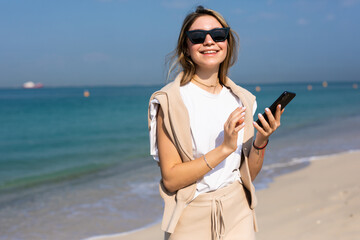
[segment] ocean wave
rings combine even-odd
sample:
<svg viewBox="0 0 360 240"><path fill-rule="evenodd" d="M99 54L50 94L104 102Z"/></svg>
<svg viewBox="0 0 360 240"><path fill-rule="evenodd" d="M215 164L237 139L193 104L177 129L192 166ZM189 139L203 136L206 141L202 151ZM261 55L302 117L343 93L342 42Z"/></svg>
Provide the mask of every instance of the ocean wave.
<svg viewBox="0 0 360 240"><path fill-rule="evenodd" d="M39 186L40 185L61 182L74 179L83 176L96 173L109 167L105 164L92 164L90 165L82 166L46 173L47 174L29 176L18 178L12 180L6 181L0 184L0 192L7 191L12 191L20 189Z"/></svg>
<svg viewBox="0 0 360 240"><path fill-rule="evenodd" d="M262 170L273 170L279 168L285 168L304 163L306 163L321 160L325 160L329 157L335 156L343 153L358 152L360 151L359 149L353 149L347 151L341 152L325 155L312 156L308 157L296 158L292 158L290 161L281 163L274 163L262 166Z"/></svg>
<svg viewBox="0 0 360 240"><path fill-rule="evenodd" d="M161 222L161 219L158 220L150 224L144 226L140 228L138 228L133 230L120 233L109 234L103 235L94 236L87 238L81 240L100 240L104 238L114 238L114 239L119 237L131 234L151 227Z"/></svg>

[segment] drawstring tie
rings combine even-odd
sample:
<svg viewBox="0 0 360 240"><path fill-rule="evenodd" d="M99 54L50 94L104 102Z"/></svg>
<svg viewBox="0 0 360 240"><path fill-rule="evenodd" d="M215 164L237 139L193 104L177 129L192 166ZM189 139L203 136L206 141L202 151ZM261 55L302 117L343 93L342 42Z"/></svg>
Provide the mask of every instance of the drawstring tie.
<svg viewBox="0 0 360 240"><path fill-rule="evenodd" d="M223 209L221 200L219 199L214 198L213 200L212 198L211 211L211 220L212 236L212 240L222 240L225 234L225 225L223 215Z"/></svg>

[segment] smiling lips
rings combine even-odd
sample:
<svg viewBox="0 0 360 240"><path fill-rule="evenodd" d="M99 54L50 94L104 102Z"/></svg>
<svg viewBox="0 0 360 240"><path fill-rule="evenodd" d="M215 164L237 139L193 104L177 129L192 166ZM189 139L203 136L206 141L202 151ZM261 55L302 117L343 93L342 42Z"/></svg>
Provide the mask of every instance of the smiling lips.
<svg viewBox="0 0 360 240"><path fill-rule="evenodd" d="M199 53L204 54L215 54L219 51L217 50L205 50L207 51L202 51Z"/></svg>

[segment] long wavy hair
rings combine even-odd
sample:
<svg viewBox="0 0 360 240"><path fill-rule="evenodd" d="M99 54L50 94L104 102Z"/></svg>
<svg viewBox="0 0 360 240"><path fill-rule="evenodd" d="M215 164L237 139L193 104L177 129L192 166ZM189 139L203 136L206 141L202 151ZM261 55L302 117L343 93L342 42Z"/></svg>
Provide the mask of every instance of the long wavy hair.
<svg viewBox="0 0 360 240"><path fill-rule="evenodd" d="M221 14L213 10L204 8L203 6L198 6L195 11L188 14L184 20L182 26L178 39L177 46L175 50L172 53L169 60L166 62L169 62L169 69L167 78L169 79L176 75L182 71L183 73L181 81L181 85L184 85L190 81L193 77L195 73L196 66L190 56L186 53L188 48L187 41L186 31L188 31L197 18L201 16L208 15L213 17L217 19L220 24L224 27L229 27L229 26L225 19L221 15ZM218 76L220 83L224 85L226 83L226 79L228 72L229 68L234 65L237 59L239 44L239 38L236 32L230 28L229 35L227 39L227 48L228 46L227 54L223 62L220 64Z"/></svg>

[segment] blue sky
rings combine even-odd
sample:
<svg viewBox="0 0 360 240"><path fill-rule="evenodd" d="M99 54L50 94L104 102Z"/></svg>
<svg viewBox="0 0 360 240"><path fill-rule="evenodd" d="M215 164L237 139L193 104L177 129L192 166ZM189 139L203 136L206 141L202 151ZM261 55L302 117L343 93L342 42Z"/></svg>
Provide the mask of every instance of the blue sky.
<svg viewBox="0 0 360 240"><path fill-rule="evenodd" d="M19 86L26 81L42 82L45 86L114 85L147 85L164 83L166 74L165 57L174 49L181 24L186 14L199 4L219 11L239 35L241 44L238 63L230 70L230 77L239 83L285 82L344 81L360 81L360 0L271 0L266 1L224 0L191 1L187 0L65 0L0 0L0 87L10 87Z"/></svg>

